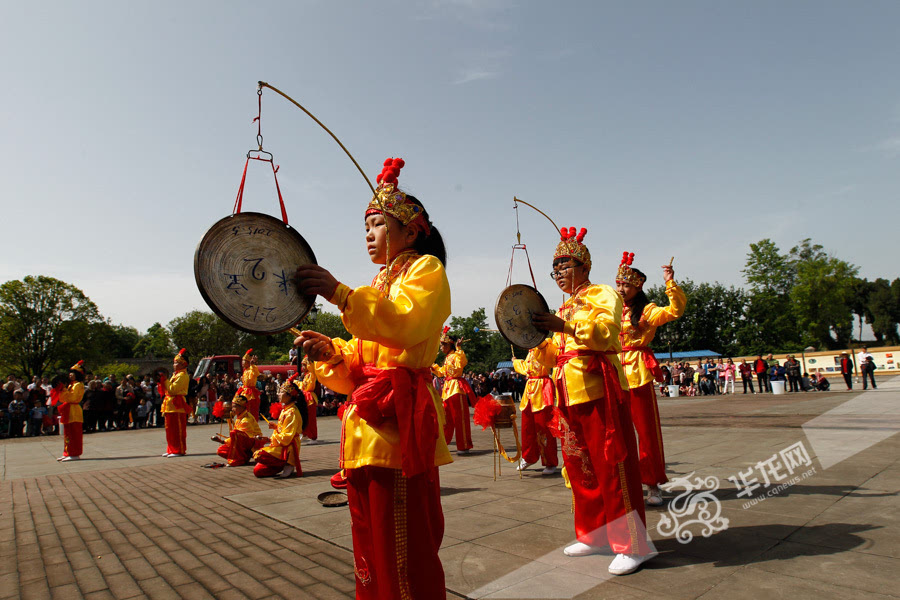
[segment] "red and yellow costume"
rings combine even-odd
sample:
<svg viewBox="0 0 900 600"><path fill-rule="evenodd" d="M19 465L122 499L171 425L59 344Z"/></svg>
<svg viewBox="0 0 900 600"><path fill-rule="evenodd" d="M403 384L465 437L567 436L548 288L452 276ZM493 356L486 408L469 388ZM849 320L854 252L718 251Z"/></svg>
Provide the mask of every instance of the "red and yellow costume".
<svg viewBox="0 0 900 600"><path fill-rule="evenodd" d="M462 376L467 360L466 356L462 349L457 348L446 356L442 367L435 364L431 367L433 375L444 378L441 395L446 419L444 430L445 441L448 445L453 438L455 431L457 451L470 450L473 446L471 437L469 409L475 398L473 390L469 384ZM448 336L446 327L441 340L444 343L453 343Z"/></svg>
<svg viewBox="0 0 900 600"><path fill-rule="evenodd" d="M649 347L659 326L674 320L683 315L686 305L686 296L674 281L667 281L665 291L670 303L664 308L651 303L645 306L636 329L631 323L631 310L627 305L623 307L620 337L622 348L621 361L624 367L629 387L628 395L632 419L638 435L641 482L646 485L657 486L668 481L665 471L665 457L654 380L662 382L663 378L662 372L653 352ZM624 281L640 289L645 280L629 266L634 254L624 256L615 281Z"/></svg>
<svg viewBox="0 0 900 600"><path fill-rule="evenodd" d="M253 472L256 477L266 477L278 475L288 465L293 466L298 477L302 475L300 460L300 439L302 427L302 418L296 406L296 400L300 398L299 390L293 381L297 374L291 376L282 386L281 394L290 396L294 401L289 404L287 399L278 419L276 427L270 438L269 444L255 452L254 457L257 462Z"/></svg>
<svg viewBox="0 0 900 600"><path fill-rule="evenodd" d="M317 378L331 389L350 396L342 418L341 467L346 475L353 536L357 599L445 598L444 576L438 552L444 533L438 466L452 462L442 431L445 421L441 401L431 383L431 366L437 354L442 325L450 314L450 288L443 265L437 258L408 251L400 253L374 278L372 285L351 289L341 283L329 301L339 307L345 327L354 337L349 341L332 339L332 358L314 363ZM371 202L368 213L386 211L407 226L429 227L416 206L394 188L402 161L388 159L385 169L397 164L394 175L379 175L378 197Z"/></svg>
<svg viewBox="0 0 900 600"><path fill-rule="evenodd" d="M242 365L243 371L241 376L242 384L237 393L246 397L248 401L247 405L247 409L258 421L260 409L260 392L256 385L260 373L258 367L254 364L251 356L252 352L252 348L247 350L242 360Z"/></svg>
<svg viewBox="0 0 900 600"><path fill-rule="evenodd" d="M84 384L80 381L76 380L58 393L60 422L63 426L64 444L63 457L80 457L83 452L83 411L80 404L85 391ZM83 375L83 361L80 361L69 370L76 371Z"/></svg>
<svg viewBox="0 0 900 600"><path fill-rule="evenodd" d="M558 462L556 438L552 435L549 426L552 419L556 396L553 382L550 376L552 369L540 363L533 348L524 360L513 358L513 366L516 372L528 377L520 405L522 413L522 458L526 463L535 464L540 460L543 467L558 467Z"/></svg>
<svg viewBox="0 0 900 600"><path fill-rule="evenodd" d="M252 459L254 452L261 445L256 438L262 435L258 421L245 409L240 415L235 417L233 425L228 437L218 449L217 454L226 460L229 466L241 466L246 464Z"/></svg>
<svg viewBox="0 0 900 600"><path fill-rule="evenodd" d="M307 372L302 377L299 387L304 398L298 401L303 401L307 402L308 412L307 424L301 433L311 440L317 440L317 426L316 413L318 402L318 398L315 392L317 381L314 370L307 365Z"/></svg>
<svg viewBox="0 0 900 600"><path fill-rule="evenodd" d="M164 416L167 447L167 454L178 455L186 455L186 427L189 408L185 398L189 388L189 381L190 377L186 371L188 363L184 356L185 351L183 348L175 358L173 365L175 369L171 379L162 375L159 383L160 393L164 395L161 407L161 411Z"/></svg>
<svg viewBox="0 0 900 600"><path fill-rule="evenodd" d="M622 299L612 287L583 282L563 304L557 315L565 321L563 332L555 334L534 350L535 358L547 367L557 367L554 376L557 389L559 414L553 419L561 440L566 471L572 486L576 535L580 542L595 547L609 545L616 554L645 555L650 552L646 541L646 523L633 428L624 392L627 388L627 381L618 357ZM580 261L590 270L590 254L581 242L585 229L575 239L574 228L563 229L563 237L553 258L570 257Z"/></svg>

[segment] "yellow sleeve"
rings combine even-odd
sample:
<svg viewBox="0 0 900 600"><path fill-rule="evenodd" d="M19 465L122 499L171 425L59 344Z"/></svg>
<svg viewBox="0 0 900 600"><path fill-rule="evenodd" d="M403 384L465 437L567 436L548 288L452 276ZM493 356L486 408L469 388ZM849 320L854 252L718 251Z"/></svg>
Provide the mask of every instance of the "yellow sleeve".
<svg viewBox="0 0 900 600"><path fill-rule="evenodd" d="M541 364L551 369L556 367L556 361L559 350L559 346L555 338L546 339L538 346L531 350L535 359Z"/></svg>
<svg viewBox="0 0 900 600"><path fill-rule="evenodd" d="M279 422L279 427L271 436L271 441L270 445L288 446L292 442L299 432L301 420L296 409L286 411L284 420Z"/></svg>
<svg viewBox="0 0 900 600"><path fill-rule="evenodd" d="M315 390L317 379L314 370L308 370L306 375L303 377L302 382L300 387L301 391L308 392L312 392Z"/></svg>
<svg viewBox="0 0 900 600"><path fill-rule="evenodd" d="M410 348L432 337L450 315L450 287L443 266L437 258L426 254L415 261L403 279L390 290L394 299L386 297L374 288L367 286L357 288L346 299L342 320L348 331L356 337L396 349ZM334 299L339 299L342 294L336 293Z"/></svg>
<svg viewBox="0 0 900 600"><path fill-rule="evenodd" d="M642 317L652 326L657 327L681 317L684 313L686 305L686 296L682 289L673 281L669 281L666 285L665 293L669 299L669 305L665 307L660 307L654 304L648 305L647 309Z"/></svg>
<svg viewBox="0 0 900 600"><path fill-rule="evenodd" d="M459 349L456 352L458 358L457 362L460 373L460 376L468 363L466 355L463 350Z"/></svg>
<svg viewBox="0 0 900 600"><path fill-rule="evenodd" d="M338 338L333 338L332 343L334 355L328 361L315 361L314 366L315 377L324 385L338 393L348 395L352 393L354 385L350 377L350 372L360 361L357 351L358 344L356 338L349 341Z"/></svg>
<svg viewBox="0 0 900 600"><path fill-rule="evenodd" d="M189 388L189 377L186 371L179 371L173 375L171 379L167 380L166 385L167 394L171 396L186 396Z"/></svg>
<svg viewBox="0 0 900 600"><path fill-rule="evenodd" d="M608 286L602 285L594 285L585 293L584 299L591 318L580 320L565 321L564 333L574 338L578 344L594 351L604 351L617 349L618 336L621 328L620 324L622 309L622 298Z"/></svg>
<svg viewBox="0 0 900 600"><path fill-rule="evenodd" d="M431 366L432 374L438 377L444 377L444 367L440 366L435 363Z"/></svg>
<svg viewBox="0 0 900 600"><path fill-rule="evenodd" d="M526 361L519 359L515 359L511 362L513 362L513 367L516 372L526 376L528 376L528 372L526 364Z"/></svg>

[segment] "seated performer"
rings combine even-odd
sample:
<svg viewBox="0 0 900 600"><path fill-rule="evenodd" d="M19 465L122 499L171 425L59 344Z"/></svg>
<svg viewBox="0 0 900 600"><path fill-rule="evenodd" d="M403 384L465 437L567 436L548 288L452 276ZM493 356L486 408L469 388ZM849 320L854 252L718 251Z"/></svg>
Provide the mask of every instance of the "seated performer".
<svg viewBox="0 0 900 600"><path fill-rule="evenodd" d="M347 341L304 330L296 340L315 363L316 376L327 388L350 396L342 417L341 467L345 473L352 528L357 600L399 599L434 600L446 598L445 578L439 555L444 528L438 467L452 461L443 435L444 411L433 386L430 368L436 356L443 322L450 316L450 289L444 268L446 253L441 236L418 200L397 189L397 176L404 163L401 159L388 159L378 179L378 193L365 210L366 244L371 262L384 266L369 285L352 289L338 282L329 271L312 264L297 269L302 292L319 294L341 309L343 324L354 337Z"/></svg>
<svg viewBox="0 0 900 600"><path fill-rule="evenodd" d="M242 395L237 395L231 402L234 420L228 438L224 438L220 435L212 436L212 440L222 444L217 451L218 456L227 459L227 467L241 466L248 464L252 458L254 451L262 447L262 435L257 420L253 418L247 409L248 399Z"/></svg>
<svg viewBox="0 0 900 600"><path fill-rule="evenodd" d="M254 468L254 476L259 477L271 477L284 478L302 476L299 454L300 448L300 435L305 423L306 407L305 402L298 407L297 400L301 397L300 390L296 383L297 374L295 373L281 386L279 399L283 407L277 423L268 423L269 429L275 429L271 436L269 444L255 452L254 457L257 463Z"/></svg>
<svg viewBox="0 0 900 600"><path fill-rule="evenodd" d="M180 457L186 455L186 430L189 407L185 399L188 392L190 377L187 372L188 362L185 355L186 351L183 347L173 359L173 373L171 378L167 378L165 373L160 373L158 386L160 394L163 398L161 411L164 416L167 450L162 456L167 457Z"/></svg>
<svg viewBox="0 0 900 600"><path fill-rule="evenodd" d="M302 401L306 402L308 418L302 432L302 441L310 445L317 444L317 418L318 397L315 392L317 381L314 370L310 369L308 359L305 355L300 364L300 370L301 380L299 384L300 389L304 397Z"/></svg>
<svg viewBox="0 0 900 600"><path fill-rule="evenodd" d="M513 358L513 364L515 371L528 377L520 404L522 415L522 456L518 469L523 470L540 460L543 467L543 475L554 475L558 466L557 443L548 426L552 419L556 396L553 383L550 377L551 369L541 364L536 358L534 349L531 349L525 360Z"/></svg>
<svg viewBox="0 0 900 600"><path fill-rule="evenodd" d="M462 376L463 370L467 364L467 358L461 347L462 339L456 339L449 335L449 327L444 327L440 340L440 348L445 357L443 366L432 365L431 369L434 375L444 378L442 389L443 406L445 411L446 421L444 429L445 440L448 445L456 432L456 444L458 454L469 454L473 446L471 437L469 408L474 404L475 398L474 392L468 383Z"/></svg>
<svg viewBox="0 0 900 600"><path fill-rule="evenodd" d="M663 374L653 352L649 347L659 326L683 316L686 304L686 296L674 280L674 271L670 264L662 266L666 287L665 292L669 300L669 306L660 307L650 302L643 290L647 275L631 266L635 254L625 251L616 276L617 291L623 300L622 329L619 335L622 346L621 360L629 385L628 397L632 419L638 434L639 452L639 465L642 483L648 487L647 505L658 506L664 504L659 486L668 481L665 471L665 459L654 380L663 382ZM681 394L692 396L693 381Z"/></svg>
<svg viewBox="0 0 900 600"><path fill-rule="evenodd" d="M85 391L83 382L85 378L83 361L81 360L70 368L68 375L70 383L67 387L59 386L50 392L59 399L53 404L59 403L60 422L63 426L64 446L63 455L56 460L64 462L80 460L83 449L83 411L80 403Z"/></svg>
<svg viewBox="0 0 900 600"><path fill-rule="evenodd" d="M534 324L555 334L536 348L535 355L546 367L555 367L559 412L554 418L558 437L562 438L563 457L573 492L577 542L565 548L566 556L582 556L598 553L608 544L616 555L608 570L616 576L631 573L652 556L647 541L645 516L633 425L625 396L627 381L618 357L623 300L610 286L591 284L589 277L591 265L590 253L582 241L587 230L582 228L576 237L574 228L564 228L553 259L553 277L562 291L570 295L556 314L542 313L532 315Z"/></svg>
<svg viewBox="0 0 900 600"><path fill-rule="evenodd" d="M260 373L257 364L258 360L257 356L252 355L253 349L249 348L241 359L242 371L241 378L242 384L237 391L237 394L244 395L247 399L247 409L254 417L258 422L260 410L260 393L256 385Z"/></svg>

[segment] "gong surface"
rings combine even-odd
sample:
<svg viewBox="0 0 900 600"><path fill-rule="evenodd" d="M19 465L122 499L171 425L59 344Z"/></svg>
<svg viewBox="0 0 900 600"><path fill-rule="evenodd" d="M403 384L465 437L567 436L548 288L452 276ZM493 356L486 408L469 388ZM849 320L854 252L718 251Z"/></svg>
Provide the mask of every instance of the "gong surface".
<svg viewBox="0 0 900 600"><path fill-rule="evenodd" d="M232 326L252 334L273 334L287 330L302 320L314 304L315 296L301 294L293 277L298 266L318 263L310 246L296 230L279 219L260 213L246 212L225 217L213 225L198 244L194 259L195 280L203 298L215 313Z"/></svg>
<svg viewBox="0 0 900 600"><path fill-rule="evenodd" d="M549 311L548 303L534 287L522 284L514 284L504 289L498 297L495 308L495 321L502 336L511 343L519 347L527 349L536 347L546 338L548 331L539 329L532 323L532 314Z"/></svg>

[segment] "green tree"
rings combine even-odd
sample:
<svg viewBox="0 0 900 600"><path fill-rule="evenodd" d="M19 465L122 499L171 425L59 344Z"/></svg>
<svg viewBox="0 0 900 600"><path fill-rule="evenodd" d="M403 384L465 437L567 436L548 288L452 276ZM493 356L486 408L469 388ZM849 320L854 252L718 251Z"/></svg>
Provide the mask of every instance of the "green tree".
<svg viewBox="0 0 900 600"><path fill-rule="evenodd" d="M175 352L169 331L158 322L150 326L145 334L141 336L132 349L132 356L139 358L151 357L160 358L166 357Z"/></svg>
<svg viewBox="0 0 900 600"><path fill-rule="evenodd" d="M858 268L826 253L821 245L814 244L807 238L790 250L789 262L795 274L795 280L789 295L802 343L832 349L847 347L851 341L853 293L856 285Z"/></svg>
<svg viewBox="0 0 900 600"><path fill-rule="evenodd" d="M742 290L733 286L727 287L718 282L710 284L706 283L696 284L690 280L681 280L679 285L687 296L687 306L682 317L659 328L651 347L656 351L663 354L670 351L702 350L706 349L727 355L737 354L740 348L738 334L743 326L743 317L747 301L747 294ZM657 285L646 290L649 299L659 306L665 306L669 304L664 285Z"/></svg>
<svg viewBox="0 0 900 600"><path fill-rule="evenodd" d="M749 296L747 301L743 324L738 331L737 336L741 350L746 353L755 354L781 350L793 350L801 348L799 331L793 314L790 293L796 275L793 264L770 239L764 239L757 243L751 245L743 271L748 287Z"/></svg>
<svg viewBox="0 0 900 600"><path fill-rule="evenodd" d="M195 310L174 319L168 324L170 335L176 347L186 349L191 362L208 355L221 354L237 354L242 355L250 346L247 342L251 336L232 327L211 312Z"/></svg>
<svg viewBox="0 0 900 600"><path fill-rule="evenodd" d="M0 363L9 368L20 370L24 376L42 375L47 369L69 367L64 362L78 356L86 340L85 336L91 325L104 322L97 307L79 288L54 278L43 276L27 276L22 280L13 280L0 285Z"/></svg>
<svg viewBox="0 0 900 600"><path fill-rule="evenodd" d="M882 343L886 341L890 344L900 344L898 337L898 308L895 290L900 291L900 279L895 280L893 284L882 278L878 278L870 284L870 291L867 301L868 313L867 322L871 324L873 333L878 341Z"/></svg>
<svg viewBox="0 0 900 600"><path fill-rule="evenodd" d="M863 278L855 278L851 284L850 308L852 313L858 317L858 327L861 338L862 333L863 321L865 318L870 323L872 318L868 307L871 288L870 282Z"/></svg>

